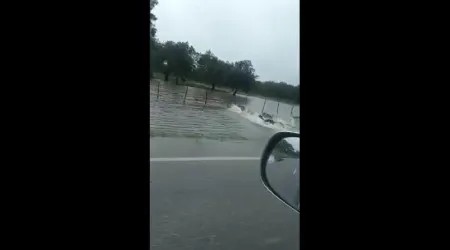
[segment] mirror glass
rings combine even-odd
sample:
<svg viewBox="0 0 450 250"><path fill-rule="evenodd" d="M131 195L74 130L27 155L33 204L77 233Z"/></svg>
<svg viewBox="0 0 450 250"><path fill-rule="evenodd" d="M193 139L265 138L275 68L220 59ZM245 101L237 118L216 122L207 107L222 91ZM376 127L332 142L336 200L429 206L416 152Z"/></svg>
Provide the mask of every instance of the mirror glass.
<svg viewBox="0 0 450 250"><path fill-rule="evenodd" d="M285 137L276 143L273 148L267 161L265 169L267 180L266 185L270 187L275 195L297 211L299 211L299 198L300 178L299 174L300 160L300 146L299 137Z"/></svg>

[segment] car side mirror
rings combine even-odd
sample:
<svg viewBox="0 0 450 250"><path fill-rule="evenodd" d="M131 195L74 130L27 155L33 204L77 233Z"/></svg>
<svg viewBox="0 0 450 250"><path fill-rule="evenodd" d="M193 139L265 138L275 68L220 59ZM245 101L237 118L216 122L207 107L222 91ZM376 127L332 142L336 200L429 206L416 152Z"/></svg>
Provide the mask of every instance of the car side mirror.
<svg viewBox="0 0 450 250"><path fill-rule="evenodd" d="M264 185L270 192L285 204L298 212L300 211L300 195L299 191L300 185L300 178L299 174L300 166L300 134L289 132L279 132L272 136L269 140L262 154L260 166L261 174L261 178Z"/></svg>

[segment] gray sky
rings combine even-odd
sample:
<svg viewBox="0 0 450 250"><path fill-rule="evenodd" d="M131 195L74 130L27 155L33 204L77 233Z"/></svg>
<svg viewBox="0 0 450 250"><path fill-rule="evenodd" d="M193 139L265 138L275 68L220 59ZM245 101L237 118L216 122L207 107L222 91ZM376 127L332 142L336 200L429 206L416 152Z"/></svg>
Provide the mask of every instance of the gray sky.
<svg viewBox="0 0 450 250"><path fill-rule="evenodd" d="M234 61L243 60L251 60L260 80L284 81L293 85L299 85L299 0L169 0L158 0L158 4L153 11L158 20L154 23L157 29L156 37L161 41L189 42L197 51L203 53L209 49L222 60Z"/></svg>

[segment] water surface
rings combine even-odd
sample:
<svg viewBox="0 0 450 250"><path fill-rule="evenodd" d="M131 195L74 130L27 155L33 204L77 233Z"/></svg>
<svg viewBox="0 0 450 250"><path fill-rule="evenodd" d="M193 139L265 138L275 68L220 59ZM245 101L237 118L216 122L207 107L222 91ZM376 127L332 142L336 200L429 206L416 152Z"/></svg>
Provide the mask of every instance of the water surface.
<svg viewBox="0 0 450 250"><path fill-rule="evenodd" d="M251 96L238 95L234 96L228 93L178 85L156 80L150 83L150 137L188 138L202 138L223 141L243 141L247 140L258 141L264 141L277 130L298 131L298 119L292 117L298 116L298 107L283 103ZM277 123L273 124L264 123L258 116L262 111L271 114Z"/></svg>

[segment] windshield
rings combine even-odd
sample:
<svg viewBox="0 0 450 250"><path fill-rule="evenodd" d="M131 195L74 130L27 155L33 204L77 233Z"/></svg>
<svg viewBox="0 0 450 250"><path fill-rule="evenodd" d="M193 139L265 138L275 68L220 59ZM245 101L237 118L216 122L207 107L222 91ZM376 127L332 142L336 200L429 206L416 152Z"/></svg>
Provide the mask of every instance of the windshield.
<svg viewBox="0 0 450 250"><path fill-rule="evenodd" d="M299 216L281 204L265 190L261 183L259 169L261 152L273 134L282 131L299 132L300 125L299 38L299 0L272 1L250 0L241 1L181 0L151 0L150 62L151 66L150 97L150 163L151 195L150 199L151 223L150 238L153 249L174 249L190 247L194 249L288 249L299 249ZM273 156L278 159L298 158L300 141L286 139Z"/></svg>

